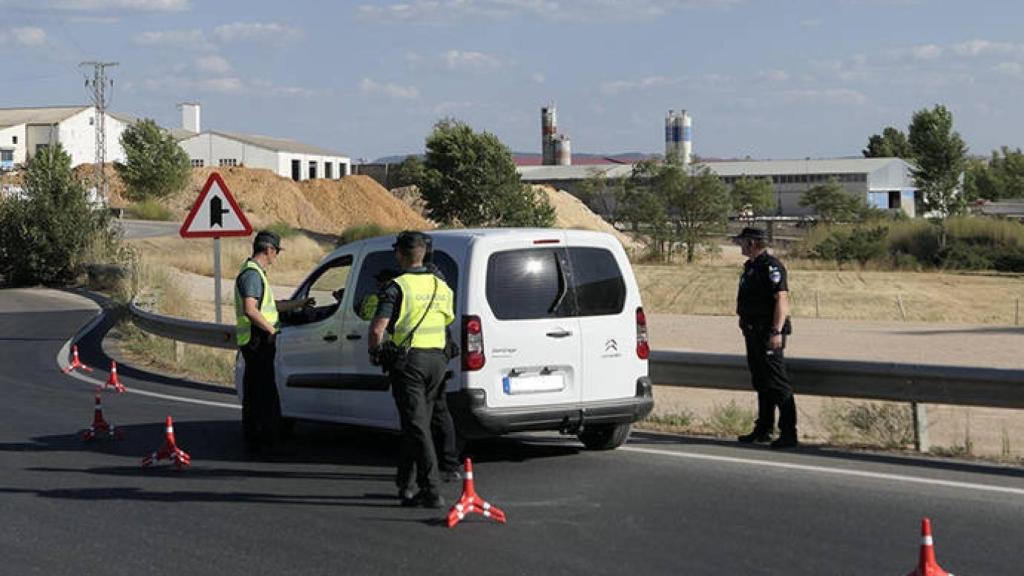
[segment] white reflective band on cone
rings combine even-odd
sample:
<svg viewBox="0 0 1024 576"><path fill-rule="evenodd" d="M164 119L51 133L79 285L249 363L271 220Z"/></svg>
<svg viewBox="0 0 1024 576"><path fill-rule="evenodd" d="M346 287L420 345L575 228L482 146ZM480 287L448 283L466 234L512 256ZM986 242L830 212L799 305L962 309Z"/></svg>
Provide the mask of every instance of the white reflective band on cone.
<svg viewBox="0 0 1024 576"><path fill-rule="evenodd" d="M922 543L923 545L932 546L933 544L933 537L929 535L927 535L922 537Z"/></svg>
<svg viewBox="0 0 1024 576"><path fill-rule="evenodd" d="M473 473L471 472L466 472L464 475L465 479L470 480L474 479L473 478Z"/></svg>

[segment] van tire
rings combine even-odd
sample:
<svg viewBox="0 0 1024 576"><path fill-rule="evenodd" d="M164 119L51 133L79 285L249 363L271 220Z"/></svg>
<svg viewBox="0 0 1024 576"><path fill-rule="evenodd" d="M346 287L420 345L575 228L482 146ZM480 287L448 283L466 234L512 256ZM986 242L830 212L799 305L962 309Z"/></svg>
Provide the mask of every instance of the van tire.
<svg viewBox="0 0 1024 576"><path fill-rule="evenodd" d="M577 436L587 449L594 450L610 450L615 449L625 443L629 436L631 431L631 423L625 423L623 424L603 424L586 426Z"/></svg>

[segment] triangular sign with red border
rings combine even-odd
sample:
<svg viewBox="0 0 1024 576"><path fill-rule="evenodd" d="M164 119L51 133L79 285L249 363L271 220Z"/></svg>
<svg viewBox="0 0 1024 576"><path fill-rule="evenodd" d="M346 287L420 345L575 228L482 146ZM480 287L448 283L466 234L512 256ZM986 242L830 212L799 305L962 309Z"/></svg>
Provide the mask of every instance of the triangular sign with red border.
<svg viewBox="0 0 1024 576"><path fill-rule="evenodd" d="M197 238L236 236L249 236L252 232L252 227L219 174L215 172L210 174L198 198L180 228L180 236L187 238Z"/></svg>

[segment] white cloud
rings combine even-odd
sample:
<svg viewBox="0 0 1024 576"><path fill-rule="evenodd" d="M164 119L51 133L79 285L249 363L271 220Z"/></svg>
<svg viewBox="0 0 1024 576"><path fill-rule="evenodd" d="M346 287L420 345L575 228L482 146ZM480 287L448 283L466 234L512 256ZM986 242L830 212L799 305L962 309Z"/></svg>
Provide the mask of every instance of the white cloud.
<svg viewBox="0 0 1024 576"><path fill-rule="evenodd" d="M607 82L601 85L601 92L607 95L616 95L624 93L673 85L680 83L684 79L659 76L650 76L636 81L628 80L624 80Z"/></svg>
<svg viewBox="0 0 1024 576"><path fill-rule="evenodd" d="M847 106L859 106L867 103L868 99L864 94L856 90L841 88L832 88L830 89L815 89L782 91L777 94L787 103L816 103L835 104Z"/></svg>
<svg viewBox="0 0 1024 576"><path fill-rule="evenodd" d="M47 44L47 34L43 29L36 27L16 27L5 30L0 30L0 44L12 43L27 47L38 47Z"/></svg>
<svg viewBox="0 0 1024 576"><path fill-rule="evenodd" d="M228 94L235 94L243 92L245 87L243 81L236 77L219 77L215 78L203 79L195 82L195 86L201 91Z"/></svg>
<svg viewBox="0 0 1024 576"><path fill-rule="evenodd" d="M451 22L469 18L482 18L500 20L518 17L538 17L550 20L620 20L624 18L650 18L664 16L679 10L690 9L727 9L745 2L747 0L569 0L565 1L549 0L415 0L389 4L365 4L358 6L357 11L362 17L387 21L426 23Z"/></svg>
<svg viewBox="0 0 1024 576"><path fill-rule="evenodd" d="M216 74L223 74L227 72L231 69L230 63L222 57L217 55L206 55L198 57L195 61L196 65L200 70Z"/></svg>
<svg viewBox="0 0 1024 576"><path fill-rule="evenodd" d="M249 97L306 97L316 94L312 90L291 86L278 86L267 80L255 80L249 81L233 76L219 76L207 78L197 78L180 73L161 76L157 78L151 78L142 82L142 88L146 91L177 94L183 97L190 97L195 93L210 93Z"/></svg>
<svg viewBox="0 0 1024 576"><path fill-rule="evenodd" d="M211 49L211 45L202 30L197 29L183 30L147 31L135 35L133 39L134 43L143 46L160 46L201 50Z"/></svg>
<svg viewBox="0 0 1024 576"><path fill-rule="evenodd" d="M419 98L419 90L414 86L403 86L392 83L379 83L368 78L363 78L359 84L359 88L362 93L368 95L381 95L396 99L413 100Z"/></svg>
<svg viewBox="0 0 1024 576"><path fill-rule="evenodd" d="M498 58L481 52L469 51L450 50L442 55L446 67L451 70L468 69L477 71L490 70L500 68L502 64Z"/></svg>
<svg viewBox="0 0 1024 576"><path fill-rule="evenodd" d="M53 0L47 3L50 8L84 11L136 11L171 12L187 10L190 6L188 0Z"/></svg>
<svg viewBox="0 0 1024 576"><path fill-rule="evenodd" d="M1017 62L1002 62L994 67L995 70L1000 73L1009 76L1019 78L1024 77L1024 65Z"/></svg>
<svg viewBox="0 0 1024 576"><path fill-rule="evenodd" d="M1017 44L994 42L982 39L974 39L969 41L957 44L953 46L954 53L964 56L970 56L997 55L1017 53L1024 51L1024 46Z"/></svg>
<svg viewBox="0 0 1024 576"><path fill-rule="evenodd" d="M250 41L261 42L267 41L276 42L287 42L299 39L302 35L299 30L277 23L241 22L237 22L218 26L214 30L214 35L222 42Z"/></svg>
<svg viewBox="0 0 1024 576"><path fill-rule="evenodd" d="M912 48L912 54L915 59L920 60L933 60L938 58L942 55L943 50L940 46L933 44L926 44L928 45L923 45Z"/></svg>

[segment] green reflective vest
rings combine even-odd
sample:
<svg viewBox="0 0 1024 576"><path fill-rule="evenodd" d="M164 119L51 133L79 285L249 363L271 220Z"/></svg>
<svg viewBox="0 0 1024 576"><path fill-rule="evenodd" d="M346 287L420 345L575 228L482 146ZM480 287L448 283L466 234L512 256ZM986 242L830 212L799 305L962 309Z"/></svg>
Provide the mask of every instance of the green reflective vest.
<svg viewBox="0 0 1024 576"><path fill-rule="evenodd" d="M445 345L445 327L454 320L453 303L453 293L446 283L432 274L415 274L405 273L394 280L402 291L401 308L391 336L391 341L401 345L411 331L416 328L411 341L407 345L412 348L427 349L443 349ZM437 288L434 295L435 281Z"/></svg>
<svg viewBox="0 0 1024 576"><path fill-rule="evenodd" d="M263 285L263 292L260 304L260 313L268 322L276 328L278 327L278 313L271 287L263 270L256 262L247 259L243 264L239 272L239 276L248 269L256 270L259 275ZM236 327L236 338L238 346L245 346L251 339L251 320L244 314L244 303L236 281L235 292Z"/></svg>
<svg viewBox="0 0 1024 576"><path fill-rule="evenodd" d="M380 298L375 294L370 294L364 298L360 307L359 315L362 320L371 320L376 312Z"/></svg>

